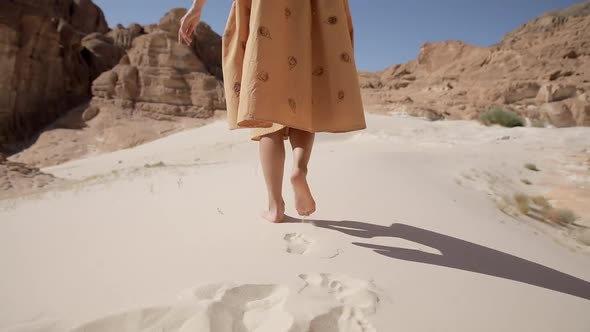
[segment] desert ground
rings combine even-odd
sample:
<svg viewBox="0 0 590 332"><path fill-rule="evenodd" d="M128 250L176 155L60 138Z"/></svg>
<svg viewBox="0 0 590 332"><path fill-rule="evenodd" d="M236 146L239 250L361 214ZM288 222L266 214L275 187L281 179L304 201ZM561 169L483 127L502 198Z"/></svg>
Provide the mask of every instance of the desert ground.
<svg viewBox="0 0 590 332"><path fill-rule="evenodd" d="M222 117L208 125L174 134L140 146L40 169L56 180L41 190L17 192L13 190L0 201L0 299L0 326L2 331L290 331L587 331L590 324L590 250L588 244L590 173L590 133L588 128L519 128L487 127L472 121L431 121L402 114L381 115L367 114L368 129L346 134L318 134L310 169L310 182L319 210L309 218L299 219L294 212L289 182L284 183L289 220L282 224L269 224L258 217L267 202L255 143L249 141L247 130L228 131ZM530 213L524 216L510 198L519 193L545 196L552 206L574 211L578 219L567 225L558 225ZM530 170L524 164L534 164L539 171Z"/></svg>

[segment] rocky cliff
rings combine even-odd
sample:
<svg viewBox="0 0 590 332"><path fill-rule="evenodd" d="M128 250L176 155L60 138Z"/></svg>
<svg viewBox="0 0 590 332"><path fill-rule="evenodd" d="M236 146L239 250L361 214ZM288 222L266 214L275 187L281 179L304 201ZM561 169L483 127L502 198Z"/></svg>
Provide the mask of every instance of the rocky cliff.
<svg viewBox="0 0 590 332"><path fill-rule="evenodd" d="M147 25L131 24L128 28L118 24L114 29L107 28L101 11L89 1L69 1L73 8L86 8L84 13L65 11L46 0L44 9L21 0L1 5L11 11L5 20L17 18L55 21L62 25L48 29L48 33L72 32L63 39L36 37L36 44L24 48L21 39L29 34L20 21L0 26L0 33L11 30L14 34L11 51L0 62L6 68L16 67L13 77L2 77L0 81L9 93L0 95L5 106L0 113L1 142L12 160L36 166L48 166L88 155L131 147L184 129L203 125L216 109L226 109L222 86L221 53L221 38L205 23L199 23L191 46L179 45L176 38L180 19L185 13L185 9L174 9L164 15L158 24ZM29 47L39 60L28 60L25 50ZM100 22L93 29L87 22ZM22 150L24 142L28 148ZM34 140L25 140L33 136Z"/></svg>
<svg viewBox="0 0 590 332"><path fill-rule="evenodd" d="M368 106L381 111L403 111L433 119L447 118L456 119L474 119L483 111L495 106L518 112L528 118L561 127L570 126L590 126L590 15L590 0L567 9L548 13L507 34L498 44L490 47L479 47L459 41L428 43L422 46L417 59L408 63L393 66L377 73L360 73L365 101Z"/></svg>
<svg viewBox="0 0 590 332"><path fill-rule="evenodd" d="M7 144L17 142L32 136L67 110L88 98L90 91L90 85L96 74L89 65L89 61L105 57L99 49L86 49L83 40L88 33L107 33L108 28L102 11L89 0L3 0L0 4L0 87L0 149L6 148ZM103 47L107 52L113 52L107 47Z"/></svg>
<svg viewBox="0 0 590 332"><path fill-rule="evenodd" d="M117 119L121 110L133 113L141 112L154 119L173 120L180 117L209 118L215 109L224 109L225 105L221 83L221 38L205 23L199 24L191 47L177 45L178 22L186 10L175 9L166 14L158 24L144 26L133 24L126 28L120 25L109 30L102 11L90 0L5 0L0 3L0 69L3 74L0 78L0 153L10 154L38 141L44 136L37 136L41 131L72 110L80 113L80 107L92 99L91 105L80 115L75 127L82 128L101 111L116 109L117 116L108 116L109 119ZM156 138L149 136L145 140Z"/></svg>

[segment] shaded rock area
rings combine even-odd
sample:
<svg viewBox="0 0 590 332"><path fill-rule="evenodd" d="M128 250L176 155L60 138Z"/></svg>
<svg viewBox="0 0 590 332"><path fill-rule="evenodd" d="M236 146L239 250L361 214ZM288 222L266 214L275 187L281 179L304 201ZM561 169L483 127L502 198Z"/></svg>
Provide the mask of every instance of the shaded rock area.
<svg viewBox="0 0 590 332"><path fill-rule="evenodd" d="M205 124L203 120L213 116L215 110L225 110L225 101L222 87L221 52L221 37L202 21L196 29L192 46L178 45L177 38L180 18L186 13L186 9L174 9L164 15L158 24L145 25L133 24L126 27L119 24L113 29L108 28L101 10L89 0L30 1L16 0L1 3L0 35L9 36L0 41L0 66L8 75L0 77L0 106L0 150L13 161L21 161L37 166L52 165L88 155L131 147L182 130Z"/></svg>
<svg viewBox="0 0 590 332"><path fill-rule="evenodd" d="M98 75L88 63L88 59L93 57L102 58L107 54L101 54L102 48L86 49L83 42L84 35L95 33L106 33L108 28L102 11L89 0L5 0L0 3L0 86L0 150L7 150L9 145L31 137L70 108L89 98L91 81ZM103 66L97 63L97 67Z"/></svg>
<svg viewBox="0 0 590 332"><path fill-rule="evenodd" d="M566 9L548 13L507 34L498 44L490 47L479 47L459 41L449 41L423 44L417 59L408 63L396 65L377 73L365 72L360 74L365 103L372 109L384 112L397 111L422 116L425 109L435 113L441 118L456 119L476 119L480 113L492 107L499 107L517 112L525 117L559 127L588 126L590 117L588 92L590 85L590 1Z"/></svg>

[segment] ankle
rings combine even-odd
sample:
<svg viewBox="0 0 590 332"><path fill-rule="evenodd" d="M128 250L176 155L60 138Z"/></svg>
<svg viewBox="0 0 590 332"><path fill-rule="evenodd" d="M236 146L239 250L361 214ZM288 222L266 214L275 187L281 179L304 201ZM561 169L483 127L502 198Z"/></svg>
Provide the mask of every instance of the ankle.
<svg viewBox="0 0 590 332"><path fill-rule="evenodd" d="M281 210L285 208L285 203L283 199L281 198L269 198L269 210Z"/></svg>

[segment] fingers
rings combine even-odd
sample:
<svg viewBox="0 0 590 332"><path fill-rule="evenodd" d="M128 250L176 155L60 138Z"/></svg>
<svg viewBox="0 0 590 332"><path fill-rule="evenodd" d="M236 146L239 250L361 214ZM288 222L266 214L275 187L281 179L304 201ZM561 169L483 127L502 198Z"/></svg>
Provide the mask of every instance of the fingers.
<svg viewBox="0 0 590 332"><path fill-rule="evenodd" d="M200 20L200 15L196 15L187 19L188 18L183 18L181 21L181 26L179 32L179 39L178 41L180 45L183 41L188 45L192 45L192 39L191 37L193 32Z"/></svg>
<svg viewBox="0 0 590 332"><path fill-rule="evenodd" d="M184 43L188 46L190 46L192 43L192 39L187 36L182 32L179 32L179 38L178 43L180 44Z"/></svg>
<svg viewBox="0 0 590 332"><path fill-rule="evenodd" d="M186 46L190 46L192 42L192 40L188 35L184 34L183 35L184 42L188 45Z"/></svg>
<svg viewBox="0 0 590 332"><path fill-rule="evenodd" d="M185 43L188 45L190 45L192 40L189 36L190 34L190 24L189 27L185 29L183 29L182 25L178 32L178 43L181 44L184 42Z"/></svg>
<svg viewBox="0 0 590 332"><path fill-rule="evenodd" d="M189 24L189 25L186 29L183 34L186 44L189 45L192 43L192 37L191 39L192 33L192 24Z"/></svg>
<svg viewBox="0 0 590 332"><path fill-rule="evenodd" d="M187 27L185 31L185 35L189 36L191 35L193 30L193 25L194 27L193 23L189 23L189 25Z"/></svg>
<svg viewBox="0 0 590 332"><path fill-rule="evenodd" d="M190 36L193 32L195 28L198 21L193 21L189 22L188 26L185 31L186 35L188 35Z"/></svg>
<svg viewBox="0 0 590 332"><path fill-rule="evenodd" d="M194 31L196 26L196 22L191 22L186 29L183 34L188 45L192 44L192 35Z"/></svg>

